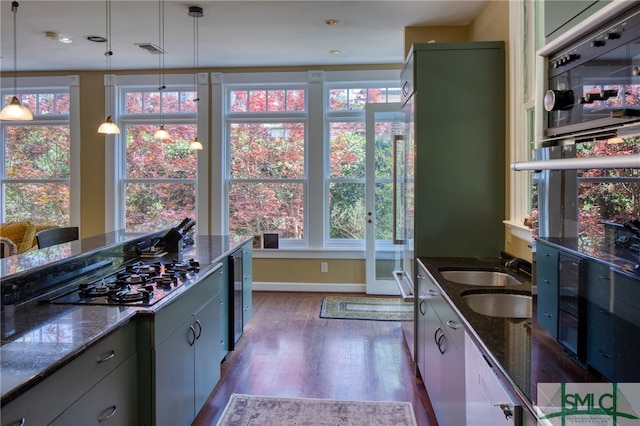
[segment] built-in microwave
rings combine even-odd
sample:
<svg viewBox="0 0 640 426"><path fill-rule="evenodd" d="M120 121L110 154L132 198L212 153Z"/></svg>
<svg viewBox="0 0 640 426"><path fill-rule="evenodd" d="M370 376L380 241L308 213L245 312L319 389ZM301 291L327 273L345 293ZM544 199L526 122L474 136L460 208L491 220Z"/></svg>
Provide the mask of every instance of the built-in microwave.
<svg viewBox="0 0 640 426"><path fill-rule="evenodd" d="M547 112L545 136L550 138L597 129L604 129L634 121L640 121L640 8L636 7L622 15L609 21L574 44L548 58L548 89L544 97L544 107Z"/></svg>

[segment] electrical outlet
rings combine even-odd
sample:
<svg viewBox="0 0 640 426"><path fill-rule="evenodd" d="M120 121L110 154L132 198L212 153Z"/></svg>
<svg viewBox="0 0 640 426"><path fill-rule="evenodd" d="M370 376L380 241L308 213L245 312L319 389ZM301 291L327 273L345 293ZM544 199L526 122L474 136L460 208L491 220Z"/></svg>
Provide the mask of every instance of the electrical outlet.
<svg viewBox="0 0 640 426"><path fill-rule="evenodd" d="M328 272L328 263L326 262L321 262L321 272L325 272L324 273Z"/></svg>

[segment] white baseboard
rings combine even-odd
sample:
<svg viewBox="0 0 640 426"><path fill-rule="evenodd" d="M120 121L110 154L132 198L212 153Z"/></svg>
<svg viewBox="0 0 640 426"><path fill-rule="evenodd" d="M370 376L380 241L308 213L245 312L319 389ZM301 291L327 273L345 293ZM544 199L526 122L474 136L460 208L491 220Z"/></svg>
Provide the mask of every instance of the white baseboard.
<svg viewBox="0 0 640 426"><path fill-rule="evenodd" d="M253 282L252 285L253 291L272 291L295 292L325 292L364 293L366 292L366 288L365 284L335 283L315 283L263 282Z"/></svg>

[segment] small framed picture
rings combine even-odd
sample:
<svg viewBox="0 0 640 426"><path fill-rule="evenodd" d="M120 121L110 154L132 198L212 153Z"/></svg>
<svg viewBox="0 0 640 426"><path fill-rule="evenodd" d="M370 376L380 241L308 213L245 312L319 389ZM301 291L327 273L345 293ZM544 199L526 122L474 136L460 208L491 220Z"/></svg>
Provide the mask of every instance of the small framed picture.
<svg viewBox="0 0 640 426"><path fill-rule="evenodd" d="M262 236L260 235L254 235L253 238L253 247L254 249L258 249L262 248Z"/></svg>
<svg viewBox="0 0 640 426"><path fill-rule="evenodd" d="M263 233L263 248L266 249L278 249L279 245L279 234L277 233Z"/></svg>

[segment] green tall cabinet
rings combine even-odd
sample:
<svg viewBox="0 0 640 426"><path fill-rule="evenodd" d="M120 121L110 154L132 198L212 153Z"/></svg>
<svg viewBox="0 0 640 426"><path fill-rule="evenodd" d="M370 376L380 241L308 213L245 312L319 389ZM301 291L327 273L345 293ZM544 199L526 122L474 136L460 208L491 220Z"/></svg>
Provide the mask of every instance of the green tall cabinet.
<svg viewBox="0 0 640 426"><path fill-rule="evenodd" d="M504 246L503 222L505 215L505 63L503 42L470 42L466 43L430 43L413 45L402 72L402 92L407 125L405 137L405 175L406 231L410 241L412 233L414 256L497 257Z"/></svg>

